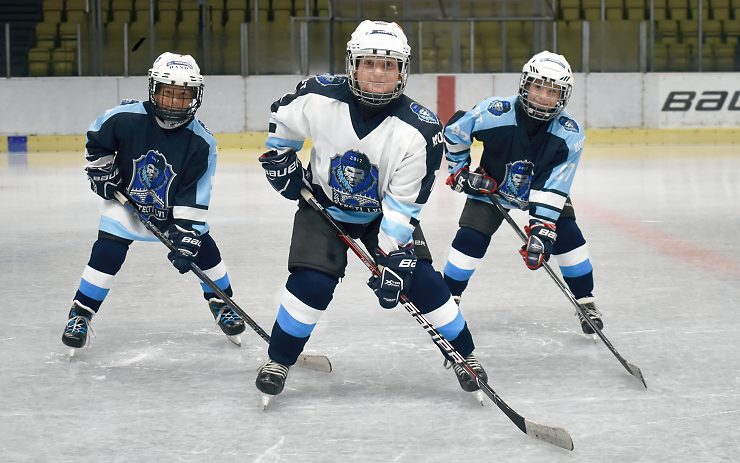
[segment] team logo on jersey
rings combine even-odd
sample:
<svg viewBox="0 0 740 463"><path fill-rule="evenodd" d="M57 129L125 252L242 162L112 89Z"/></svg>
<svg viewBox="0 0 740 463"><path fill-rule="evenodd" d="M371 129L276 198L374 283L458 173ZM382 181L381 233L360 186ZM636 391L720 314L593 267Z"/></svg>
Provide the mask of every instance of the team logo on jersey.
<svg viewBox="0 0 740 463"><path fill-rule="evenodd" d="M489 105L487 109L489 112L495 116L500 116L510 111L511 107L511 103L507 100L493 100Z"/></svg>
<svg viewBox="0 0 740 463"><path fill-rule="evenodd" d="M510 203L521 209L527 209L529 196L533 174L534 166L532 162L525 160L507 163L504 179L498 191L500 195Z"/></svg>
<svg viewBox="0 0 740 463"><path fill-rule="evenodd" d="M344 77L333 75L334 74L324 73L326 74L316 75L316 81L320 84L324 86L335 85L340 85L346 82L347 79Z"/></svg>
<svg viewBox="0 0 740 463"><path fill-rule="evenodd" d="M332 201L343 209L367 212L378 212L382 211L378 191L378 167L371 164L367 156L359 152L350 150L341 155L337 155L331 159L330 166L329 185L332 189Z"/></svg>
<svg viewBox="0 0 740 463"><path fill-rule="evenodd" d="M562 125L565 130L577 133L579 132L579 128L576 122L572 119L565 116L561 116L558 118L558 122Z"/></svg>
<svg viewBox="0 0 740 463"><path fill-rule="evenodd" d="M176 175L164 155L155 150L149 150L146 154L133 161L133 173L131 182L128 188L130 195L142 213L154 217L159 220L166 220L169 212L168 206L169 202L169 190L173 179Z"/></svg>
<svg viewBox="0 0 740 463"><path fill-rule="evenodd" d="M440 122L439 121L436 115L431 111L426 108L415 102L411 102L410 108L417 116L421 121L432 124L436 124Z"/></svg>

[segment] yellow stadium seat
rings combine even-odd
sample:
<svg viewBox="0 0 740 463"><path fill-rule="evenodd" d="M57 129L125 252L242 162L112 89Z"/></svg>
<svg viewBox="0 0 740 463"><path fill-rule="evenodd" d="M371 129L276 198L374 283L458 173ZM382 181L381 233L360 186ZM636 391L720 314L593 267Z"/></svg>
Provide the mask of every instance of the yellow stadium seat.
<svg viewBox="0 0 740 463"><path fill-rule="evenodd" d="M684 20L688 19L688 5L687 0L666 0L667 8L671 15L671 19L676 20Z"/></svg>
<svg viewBox="0 0 740 463"><path fill-rule="evenodd" d="M58 76L70 76L74 74L76 65L75 61L76 55L76 49L64 48L57 48L52 51L52 55L51 62L53 75Z"/></svg>
<svg viewBox="0 0 740 463"><path fill-rule="evenodd" d="M583 13L584 11L584 19L588 21L592 21L593 22L602 20L601 19L601 9L599 8L584 8Z"/></svg>
<svg viewBox="0 0 740 463"><path fill-rule="evenodd" d="M51 54L50 49L46 48L33 48L28 51L29 74L32 76L45 76L49 75L49 66Z"/></svg>
<svg viewBox="0 0 740 463"><path fill-rule="evenodd" d="M188 11L199 11L199 1L197 0L181 0L180 5L180 7L183 12ZM213 2L208 2L211 3L215 3Z"/></svg>

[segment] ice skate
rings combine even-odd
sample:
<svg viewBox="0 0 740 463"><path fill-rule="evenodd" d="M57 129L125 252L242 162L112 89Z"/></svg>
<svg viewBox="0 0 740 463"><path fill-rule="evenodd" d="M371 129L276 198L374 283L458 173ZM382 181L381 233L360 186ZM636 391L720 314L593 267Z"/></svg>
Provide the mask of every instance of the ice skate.
<svg viewBox="0 0 740 463"><path fill-rule="evenodd" d="M463 367L457 364L453 364L452 368L456 375L462 389L467 392L481 391L475 379L471 377ZM468 364L475 372L481 380L486 381L488 380L487 374L480 363L472 353L465 357L465 359ZM482 404L482 398L479 398ZM448 360L444 363L447 364Z"/></svg>
<svg viewBox="0 0 740 463"><path fill-rule="evenodd" d="M77 349L84 347L87 344L88 332L94 333L91 326L91 319L95 312L75 301L70 309L68 321L62 336L62 342L71 348L69 354L71 358Z"/></svg>
<svg viewBox="0 0 740 463"><path fill-rule="evenodd" d="M288 372L290 367L274 361L270 359L261 366L258 370L258 374L255 382L257 389L261 391L266 396L263 396L263 409L267 407L270 398L281 393L284 387Z"/></svg>
<svg viewBox="0 0 740 463"><path fill-rule="evenodd" d="M241 317L229 307L221 299L209 299L209 307L217 323L220 328L230 341L238 346L241 346L241 333L243 333L245 329L245 324Z"/></svg>
<svg viewBox="0 0 740 463"><path fill-rule="evenodd" d="M577 301L585 313L599 330L603 330L602 314L598 309L595 302L595 297L590 296L577 299ZM575 312L580 322L583 333L591 336L595 340L597 337L596 333L578 311Z"/></svg>

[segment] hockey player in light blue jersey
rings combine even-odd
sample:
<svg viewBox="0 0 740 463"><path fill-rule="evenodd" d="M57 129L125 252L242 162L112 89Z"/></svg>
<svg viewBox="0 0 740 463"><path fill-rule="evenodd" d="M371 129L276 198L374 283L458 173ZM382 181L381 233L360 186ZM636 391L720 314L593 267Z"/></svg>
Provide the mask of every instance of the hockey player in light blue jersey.
<svg viewBox="0 0 740 463"><path fill-rule="evenodd" d="M321 316L328 307L339 280L345 273L348 247L335 232L301 197L300 188L309 188L317 199L350 236L362 241L385 271L369 283L384 308L396 307L401 290L466 360L482 379L486 379L485 372L473 353L474 345L468 326L440 274L433 269L429 250L418 221L419 213L429 197L443 154L441 125L435 114L403 94L407 82L410 52L405 34L397 24L378 21L362 21L347 44L346 77L327 74L316 76L301 82L293 93L284 96L272 105L267 142L268 152L259 157L269 182L283 197L300 201L295 215L288 264L290 274L281 297L268 351L269 359L259 370L255 386L265 394L276 395L283 390L289 367L295 363ZM462 367L455 365L454 370L463 389L472 392L479 387ZM309 164L305 169L296 154L309 136L314 141Z"/></svg>
<svg viewBox="0 0 740 463"><path fill-rule="evenodd" d="M101 214L98 235L74 298L62 339L64 344L73 348L81 348L87 343L91 320L98 312L126 258L129 247L134 241L158 241L156 237L113 197L117 190L126 191L133 203L157 228L166 233L176 249L167 256L180 273L187 273L193 261L230 297L232 292L228 274L206 220L211 194L211 179L215 172L217 151L215 138L195 116L203 96L203 77L195 60L189 55L180 55L167 52L158 57L149 71L149 102L128 101L103 113L89 128L86 142L87 174L92 189L101 199ZM215 295L212 289L202 283L205 298L221 330L236 344L245 328L243 320ZM156 308L176 312L179 308Z"/></svg>
<svg viewBox="0 0 740 463"><path fill-rule="evenodd" d="M453 190L469 194L458 223L460 227L453 241L444 271L445 281L458 302L469 281L485 254L492 237L504 218L488 196L496 187L503 206L508 209L520 209L529 211L528 240L520 251L526 266L533 270L538 269L553 254L556 258L565 281L583 309L600 330L604 324L593 295L593 271L585 240L576 222L574 210L569 197L570 189L585 141L582 127L564 111L573 89L573 74L564 56L544 51L533 56L523 67L517 96L486 98L468 112L459 111L448 122L444 131L450 177L446 180ZM475 138L484 144L479 169L470 171L470 146ZM593 334L591 327L578 314L584 334Z"/></svg>

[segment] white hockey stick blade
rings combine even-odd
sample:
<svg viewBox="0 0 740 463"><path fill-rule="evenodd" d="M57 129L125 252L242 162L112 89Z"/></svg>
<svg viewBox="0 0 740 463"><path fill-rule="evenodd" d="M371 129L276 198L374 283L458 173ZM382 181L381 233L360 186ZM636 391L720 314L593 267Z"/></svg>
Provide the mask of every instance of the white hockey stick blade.
<svg viewBox="0 0 740 463"><path fill-rule="evenodd" d="M240 347L241 347L241 334L237 334L239 335L227 335L227 338L234 344Z"/></svg>
<svg viewBox="0 0 740 463"><path fill-rule="evenodd" d="M567 431L561 428L539 424L525 419L524 421L527 435L552 444L567 450L574 450L573 440Z"/></svg>
<svg viewBox="0 0 740 463"><path fill-rule="evenodd" d="M315 355L301 354L298 358L296 364L301 367L313 370L327 373L331 373L333 369L330 361L327 356L319 355Z"/></svg>

